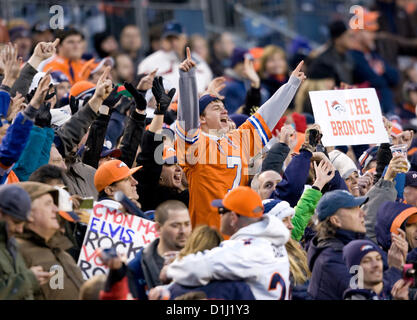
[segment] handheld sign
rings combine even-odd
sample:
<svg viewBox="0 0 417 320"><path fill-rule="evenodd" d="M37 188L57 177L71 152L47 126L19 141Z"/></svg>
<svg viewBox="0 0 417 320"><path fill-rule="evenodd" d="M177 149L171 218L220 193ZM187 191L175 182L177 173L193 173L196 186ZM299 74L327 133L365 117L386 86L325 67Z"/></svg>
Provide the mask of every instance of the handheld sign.
<svg viewBox="0 0 417 320"><path fill-rule="evenodd" d="M142 247L144 247L158 237L154 222L132 215L124 213L117 209L104 205L103 201L95 204L88 225L85 237L83 243L78 263L83 275L84 279L88 279L95 275L103 274L107 274L108 268L104 266L98 254L98 248L106 249L114 247L119 254L123 253L127 255L127 261L132 260Z"/></svg>
<svg viewBox="0 0 417 320"><path fill-rule="evenodd" d="M371 144L388 143L389 138L384 126L379 101L376 92L374 88L359 89L314 91L309 92L311 102L316 123L320 125L323 135L322 141L324 146Z"/></svg>

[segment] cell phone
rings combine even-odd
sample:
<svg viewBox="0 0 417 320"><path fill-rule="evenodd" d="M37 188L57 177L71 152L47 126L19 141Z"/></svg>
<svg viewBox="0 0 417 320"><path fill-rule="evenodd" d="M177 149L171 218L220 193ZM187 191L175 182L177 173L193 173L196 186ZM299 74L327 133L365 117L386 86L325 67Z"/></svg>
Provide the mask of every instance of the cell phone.
<svg viewBox="0 0 417 320"><path fill-rule="evenodd" d="M414 263L404 264L403 271L403 279L406 283L410 283L411 284L410 287L412 288L416 288L417 286L417 262L412 262Z"/></svg>
<svg viewBox="0 0 417 320"><path fill-rule="evenodd" d="M102 259L103 263L107 263L110 260L118 257L116 250L114 247L110 247L112 248L103 249L101 252L100 257Z"/></svg>
<svg viewBox="0 0 417 320"><path fill-rule="evenodd" d="M80 203L80 207L78 208L83 209L93 209L94 199L93 197L89 197L87 198L83 198Z"/></svg>
<svg viewBox="0 0 417 320"><path fill-rule="evenodd" d="M309 140L308 140L310 145L314 148L320 143L322 135L321 135L317 129L311 129L309 132Z"/></svg>

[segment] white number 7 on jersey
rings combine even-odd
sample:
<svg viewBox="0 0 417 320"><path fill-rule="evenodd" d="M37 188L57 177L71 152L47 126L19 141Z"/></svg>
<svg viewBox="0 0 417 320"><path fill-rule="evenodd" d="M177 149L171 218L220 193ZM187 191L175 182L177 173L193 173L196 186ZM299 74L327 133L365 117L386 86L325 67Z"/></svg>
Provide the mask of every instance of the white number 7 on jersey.
<svg viewBox="0 0 417 320"><path fill-rule="evenodd" d="M240 185L241 180L242 168L242 161L240 157L238 156L228 156L227 159L227 168L232 169L234 169L237 165L237 170L235 178L233 184L232 188L227 191L229 191L234 188Z"/></svg>

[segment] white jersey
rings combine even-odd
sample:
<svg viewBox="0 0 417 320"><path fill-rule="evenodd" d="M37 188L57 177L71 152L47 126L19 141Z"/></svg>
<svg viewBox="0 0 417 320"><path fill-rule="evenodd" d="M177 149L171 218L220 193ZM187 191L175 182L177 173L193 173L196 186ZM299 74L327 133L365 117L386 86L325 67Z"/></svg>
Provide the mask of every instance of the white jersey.
<svg viewBox="0 0 417 320"><path fill-rule="evenodd" d="M167 275L180 285L187 286L200 286L208 284L212 280L245 280L257 300L286 300L290 298L289 262L285 244L290 237L290 233L281 220L273 216L265 215L261 221L250 225L241 229L228 240L222 242L220 246L206 251L188 255L182 259L174 261L168 268Z"/></svg>

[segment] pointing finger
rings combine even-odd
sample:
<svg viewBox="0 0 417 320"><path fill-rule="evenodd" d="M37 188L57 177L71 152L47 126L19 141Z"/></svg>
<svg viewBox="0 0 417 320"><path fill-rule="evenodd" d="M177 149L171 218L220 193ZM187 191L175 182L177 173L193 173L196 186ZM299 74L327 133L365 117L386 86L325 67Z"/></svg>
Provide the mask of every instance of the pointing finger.
<svg viewBox="0 0 417 320"><path fill-rule="evenodd" d="M304 60L302 60L297 66L295 70L294 71L294 72L299 73L300 72L302 67L304 63Z"/></svg>
<svg viewBox="0 0 417 320"><path fill-rule="evenodd" d="M187 60L191 60L191 54L190 49L188 46L186 49Z"/></svg>

